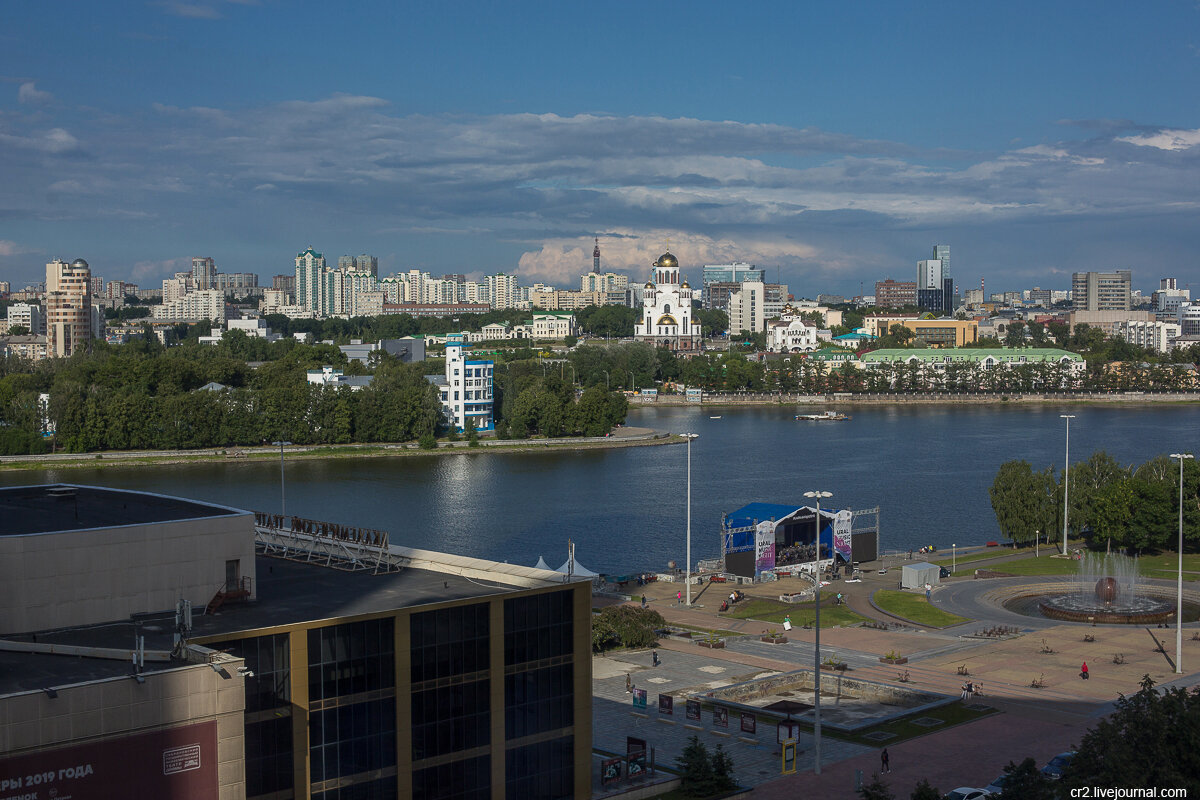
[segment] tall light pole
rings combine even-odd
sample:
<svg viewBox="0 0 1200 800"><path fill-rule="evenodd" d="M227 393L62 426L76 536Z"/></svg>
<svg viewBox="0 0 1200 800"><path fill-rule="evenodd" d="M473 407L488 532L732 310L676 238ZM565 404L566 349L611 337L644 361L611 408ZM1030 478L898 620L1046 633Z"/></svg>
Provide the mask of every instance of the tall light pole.
<svg viewBox="0 0 1200 800"><path fill-rule="evenodd" d="M280 440L270 443L273 445L278 445L280 449L280 466L281 488L281 516L286 516L285 485L284 452L284 446L293 444L289 441Z"/></svg>
<svg viewBox="0 0 1200 800"><path fill-rule="evenodd" d="M631 390L636 392L636 378L634 373L631 369L629 371L631 378Z"/></svg>
<svg viewBox="0 0 1200 800"><path fill-rule="evenodd" d="M691 604L691 532L690 528L691 508L691 449L692 441L699 436L694 433L685 433L681 434L687 441L687 484L686 507L686 554L685 573L686 595L686 607L690 608Z"/></svg>
<svg viewBox="0 0 1200 800"><path fill-rule="evenodd" d="M952 573L956 571L956 543L952 543Z"/></svg>
<svg viewBox="0 0 1200 800"><path fill-rule="evenodd" d="M832 493L825 491L810 491L803 493L805 497L814 498L815 512L815 542L816 556L814 564L815 636L814 659L814 744L815 774L821 774L821 747L820 686L821 677L820 662L820 591L821 585L819 567L820 502L822 498L832 497Z"/></svg>
<svg viewBox="0 0 1200 800"><path fill-rule="evenodd" d="M1175 670L1176 674L1182 674L1181 656L1182 646L1182 561L1183 539L1183 469L1185 460L1194 458L1192 453L1176 453L1169 456L1179 459L1180 469L1179 512L1178 565L1177 592L1177 614L1176 649Z"/></svg>
<svg viewBox="0 0 1200 800"><path fill-rule="evenodd" d="M606 370L602 370L603 371L606 377L606 389L610 388L610 379L609 372Z"/></svg>
<svg viewBox="0 0 1200 800"><path fill-rule="evenodd" d="M1075 418L1075 415L1060 415L1060 417L1066 420L1066 436L1064 470L1064 508L1063 531L1063 548L1062 552L1065 556L1068 551L1068 505L1069 483L1069 431L1070 419Z"/></svg>

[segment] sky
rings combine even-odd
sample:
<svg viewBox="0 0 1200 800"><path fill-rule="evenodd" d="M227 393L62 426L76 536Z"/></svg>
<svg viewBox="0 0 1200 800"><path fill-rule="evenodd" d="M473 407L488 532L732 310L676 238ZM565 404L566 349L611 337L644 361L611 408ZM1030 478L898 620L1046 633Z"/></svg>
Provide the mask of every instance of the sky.
<svg viewBox="0 0 1200 800"><path fill-rule="evenodd" d="M1168 275L1200 292L1200 1L1122 2L663 2L352 2L253 0L74 1L6 4L0 27L0 279L19 285L44 279L47 260L86 258L95 274L150 286L201 256L212 256L222 272L292 273L294 255L311 245L329 258L367 252L379 257L381 275L413 269L478 276L499 271L575 289L599 238L604 267L641 278L668 245L695 283L703 263L751 262L799 295L870 292L876 279L911 280L935 243L951 245L953 276L962 289L1068 288L1072 271L1132 269L1134 288L1150 292Z"/></svg>

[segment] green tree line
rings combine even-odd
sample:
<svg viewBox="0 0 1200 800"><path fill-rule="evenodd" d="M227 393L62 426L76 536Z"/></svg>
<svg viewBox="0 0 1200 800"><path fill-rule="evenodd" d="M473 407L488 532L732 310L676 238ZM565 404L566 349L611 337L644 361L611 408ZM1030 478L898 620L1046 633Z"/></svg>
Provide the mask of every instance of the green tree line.
<svg viewBox="0 0 1200 800"><path fill-rule="evenodd" d="M1130 551L1175 549L1178 539L1180 474L1178 461L1162 455L1136 466L1123 467L1104 451L1098 451L1085 461L1070 465L1067 497L1069 533L1085 537L1092 548L1119 548ZM1051 466L1036 472L1027 461L1015 460L1001 464L988 493L1002 534L1016 543L1032 543L1039 532L1054 541L1054 533L1062 531L1063 479ZM1185 549L1200 549L1200 468L1193 459L1183 461L1183 525Z"/></svg>

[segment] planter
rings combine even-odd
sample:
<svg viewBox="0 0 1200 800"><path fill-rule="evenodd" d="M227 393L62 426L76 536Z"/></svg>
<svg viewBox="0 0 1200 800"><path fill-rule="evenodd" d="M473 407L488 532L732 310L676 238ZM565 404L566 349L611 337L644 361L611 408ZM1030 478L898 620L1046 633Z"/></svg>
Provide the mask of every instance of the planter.
<svg viewBox="0 0 1200 800"><path fill-rule="evenodd" d="M773 637L769 636L760 637L762 642L773 644L782 644L788 641L786 637L782 636Z"/></svg>
<svg viewBox="0 0 1200 800"><path fill-rule="evenodd" d="M894 665L900 665L908 663L908 659L905 657L894 658L880 657L879 660L880 662Z"/></svg>
<svg viewBox="0 0 1200 800"><path fill-rule="evenodd" d="M705 647L711 649L721 649L725 648L726 644L724 640L710 641L702 640L697 643L702 647Z"/></svg>
<svg viewBox="0 0 1200 800"><path fill-rule="evenodd" d="M820 666L821 670L828 671L835 671L844 672L848 670L848 665L844 663L837 664L823 664Z"/></svg>

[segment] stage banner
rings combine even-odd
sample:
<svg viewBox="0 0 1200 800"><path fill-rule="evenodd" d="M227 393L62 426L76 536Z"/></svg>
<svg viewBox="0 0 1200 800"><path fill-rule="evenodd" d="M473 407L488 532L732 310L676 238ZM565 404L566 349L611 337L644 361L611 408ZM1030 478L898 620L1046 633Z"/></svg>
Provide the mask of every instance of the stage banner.
<svg viewBox="0 0 1200 800"><path fill-rule="evenodd" d="M755 567L756 573L774 569L775 565L775 522L769 520L756 525L756 562Z"/></svg>
<svg viewBox="0 0 1200 800"><path fill-rule="evenodd" d="M851 561L851 537L852 513L848 510L841 510L836 513L833 526L833 535L835 551L840 556L848 563Z"/></svg>

